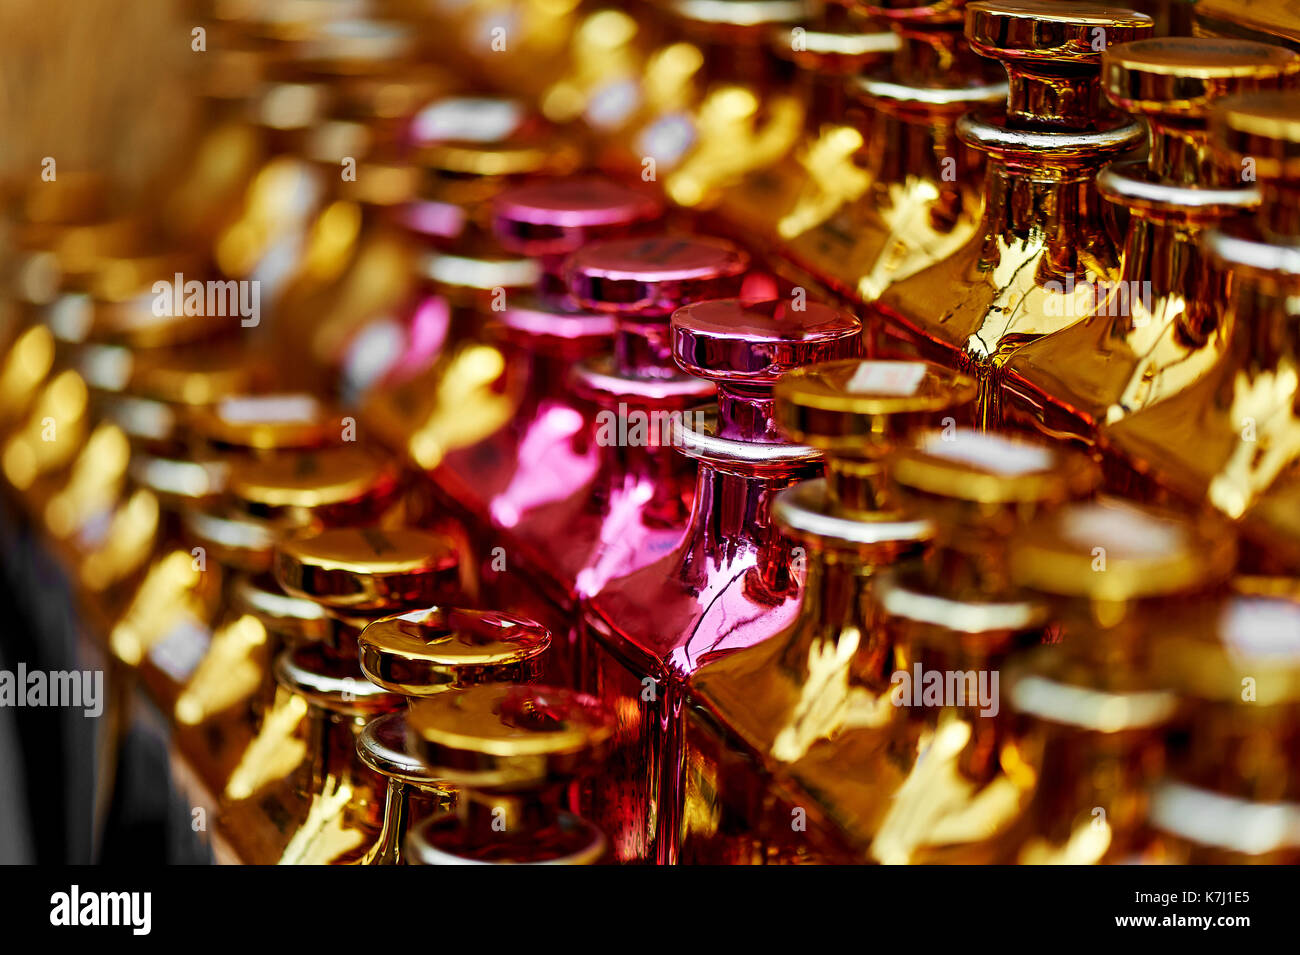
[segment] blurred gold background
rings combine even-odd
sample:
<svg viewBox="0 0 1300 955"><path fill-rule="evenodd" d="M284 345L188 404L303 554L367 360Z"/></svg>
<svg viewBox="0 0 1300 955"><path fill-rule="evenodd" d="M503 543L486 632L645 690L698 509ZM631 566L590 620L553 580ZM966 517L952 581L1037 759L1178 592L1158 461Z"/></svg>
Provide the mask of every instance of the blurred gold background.
<svg viewBox="0 0 1300 955"><path fill-rule="evenodd" d="M90 171L102 172L113 186L114 202L131 203L174 161L193 135L196 119L191 84L203 52L193 52L191 30L199 23L197 3L169 0L6 0L0 4L0 182L10 191L22 192L41 182L43 157L54 157L58 173Z"/></svg>

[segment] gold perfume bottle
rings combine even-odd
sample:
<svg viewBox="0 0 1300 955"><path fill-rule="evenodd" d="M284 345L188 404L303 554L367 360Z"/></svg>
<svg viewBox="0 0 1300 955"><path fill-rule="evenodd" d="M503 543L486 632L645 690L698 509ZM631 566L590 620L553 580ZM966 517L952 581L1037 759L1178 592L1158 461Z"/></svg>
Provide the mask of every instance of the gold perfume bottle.
<svg viewBox="0 0 1300 955"><path fill-rule="evenodd" d="M1292 863L1300 861L1300 781L1294 759L1300 726L1300 580L1282 578L1244 578L1234 582L1234 592L1220 607L1215 627L1192 634L1164 633L1152 649L1153 668L1183 699L1186 743L1170 755L1167 775L1153 788L1150 817L1171 862L1197 864Z"/></svg>
<svg viewBox="0 0 1300 955"><path fill-rule="evenodd" d="M569 690L527 686L493 685L448 691L415 703L409 712L408 750L436 776L457 786L461 794L454 812L436 817L412 832L407 842L408 861L417 864L597 864L606 858L607 840L600 830L564 808L570 801L567 791L597 775L613 735L612 717L596 699Z"/></svg>
<svg viewBox="0 0 1300 955"><path fill-rule="evenodd" d="M424 176L416 161L420 146L420 111L445 96L451 82L419 64L418 36L411 27L386 21L342 21L305 44L298 69L329 84L325 115L305 133L296 153L312 165L323 192L318 211L305 233L301 253L274 299L273 344L283 353L306 344L307 360L286 369L282 386L338 396L344 403L352 403L411 350L414 330L401 321L418 285L418 245L404 221L404 213L418 193Z"/></svg>
<svg viewBox="0 0 1300 955"><path fill-rule="evenodd" d="M270 571L270 542L316 529L366 525L390 519L399 500L400 478L392 464L365 447L348 446L280 455L260 460L233 461L229 467L225 493L226 510L194 526L238 528L252 532L250 541L260 539L263 546L242 549L228 545L222 548L227 568L256 576ZM267 670L262 659L241 687L228 674L244 660L223 644L220 630L176 702L175 716L182 725L199 725L235 705L247 703L260 687ZM223 615L232 613L237 575L223 586ZM268 640L270 653L279 648ZM242 613L235 614L236 623L244 618Z"/></svg>
<svg viewBox="0 0 1300 955"><path fill-rule="evenodd" d="M1059 645L1040 647L1009 665L1004 684L1004 705L1019 725L1015 737L997 757L1004 765L1013 763L1032 783L1032 798L1012 830L994 839L994 860L1008 862L1086 864L1159 858L1147 813L1149 787L1159 775L1169 732L1177 726L1178 696L1169 689L1165 670L1153 657L1153 643L1167 636L1198 640L1214 633L1218 608L1236 557L1235 541L1224 522L1210 515L1191 518L1113 498L1069 506L1019 532L1011 548L1012 581L1050 599L1063 636Z"/></svg>
<svg viewBox="0 0 1300 955"><path fill-rule="evenodd" d="M827 457L827 476L784 490L772 504L776 523L802 553L807 573L799 616L789 628L762 643L702 666L691 681L691 706L685 729L684 796L679 855L681 862L741 862L790 861L811 856L806 829L791 825L806 818L808 807L774 804L768 779L824 741L891 710L882 704L894 653L880 628L870 597L879 568L918 557L934 534L934 524L897 506L885 482L885 458L912 430L934 423L973 398L976 385L966 376L920 361L849 361L798 368L780 379L775 390L776 420L793 441L821 449Z"/></svg>
<svg viewBox="0 0 1300 955"><path fill-rule="evenodd" d="M938 526L936 544L923 567L898 567L878 588L884 623L898 649L890 703L908 709L898 728L918 742L914 762L888 802L867 804L875 813L853 817L857 836L870 838L870 857L886 863L988 861L987 839L1012 825L1026 801L1029 779L1014 760L999 759L1015 733L1000 701L1000 674L1003 662L1017 651L1054 638L1045 601L1015 587L1009 576L1008 540L1020 528L1040 521L1065 502L1090 495L1100 482L1100 471L1082 454L1021 439L962 429L924 433L896 453L891 472L901 500ZM843 753L825 753L814 777L810 767L795 766L791 774L802 781L810 777L833 792L843 784L828 773ZM845 738L846 752L858 740Z"/></svg>
<svg viewBox="0 0 1300 955"><path fill-rule="evenodd" d="M434 607L375 620L358 637L362 671L373 683L412 702L457 689L489 683L526 683L535 680L540 658L551 644L550 633L532 621L499 613ZM360 861L365 864L404 864L406 860L405 838L412 821L452 807L456 791L407 753L407 711L399 710L372 719L358 737L357 750L361 761L387 780L382 829L375 844Z"/></svg>
<svg viewBox="0 0 1300 955"><path fill-rule="evenodd" d="M842 79L848 98L845 115L824 131L817 144L796 158L806 168L806 181L797 204L777 223L784 254L843 294L869 302L879 297L890 285L956 252L971 238L980 219L982 155L957 140L954 127L959 117L973 107L1003 102L1007 87L997 67L973 54L962 34L963 0L938 5L894 0L886 3L854 4L878 22L889 24L900 45L885 65Z"/></svg>
<svg viewBox="0 0 1300 955"><path fill-rule="evenodd" d="M913 332L938 355L971 371L982 384L978 404L980 427L995 427L1000 417L999 387L1006 359L1023 344L1074 324L1084 313L1073 304L1087 288L1119 279L1119 253L1101 218L1102 205L1093 180L1102 165L1137 146L1143 135L1142 125L1102 108L1099 79L1101 52L1105 47L1149 36L1152 21L1142 13L1084 3L1035 0L981 0L966 7L966 36L977 53L1003 61L1010 84L1005 109L968 112L957 124L958 137L988 155L983 219L968 242L940 263L892 285L876 302L883 315Z"/></svg>
<svg viewBox="0 0 1300 955"><path fill-rule="evenodd" d="M800 97L805 127L796 146L772 164L755 170L721 194L718 203L730 221L761 247L774 247L822 224L844 204L862 196L869 178L857 161L865 149L869 118L850 92L850 84L865 70L884 62L901 47L898 34L839 3L826 3L817 15L799 25L771 27L768 40L773 54L793 65L795 73L791 85Z"/></svg>
<svg viewBox="0 0 1300 955"><path fill-rule="evenodd" d="M1199 241L1206 229L1253 209L1260 198L1252 183L1242 181L1240 169L1215 160L1209 148L1208 113L1215 100L1234 93L1275 87L1291 82L1300 70L1300 57L1284 48L1238 40L1175 37L1110 46L1102 57L1104 91L1114 104L1146 119L1152 137L1147 160L1111 163L1097 178L1100 195L1128 210L1128 224L1118 285L1094 288L1088 315L1078 323L1046 339L1026 344L1008 363L1006 384L1013 406L1049 434L1068 433L1089 441L1097 428L1179 392L1211 371L1226 346L1227 325L1220 318L1230 276L1207 260Z"/></svg>
<svg viewBox="0 0 1300 955"><path fill-rule="evenodd" d="M135 597L135 605L153 601L153 626L145 640L136 626L130 642L142 681L176 725L175 743L207 785L219 792L244 762L274 688L269 665L282 646L281 636L288 631L295 646L309 633L325 640L324 620L293 604L276 606L276 601L291 601L269 578L274 543L315 529L371 523L391 512L399 490L398 477L389 463L362 447L346 446L229 461L223 495L209 502L200 502L183 517L186 534L164 547L152 566L163 578ZM271 605L267 612L248 612L242 599ZM182 592L163 602L168 587L180 584ZM116 645L121 656L129 643L120 638Z"/></svg>
<svg viewBox="0 0 1300 955"><path fill-rule="evenodd" d="M186 393L193 405L160 403L161 418L144 411L133 415L165 426L133 429L132 468L138 482L167 505L162 537L151 545L152 558L137 585L129 589L124 608L110 623L109 645L115 656L134 669L162 708L178 721L177 740L205 784L219 791L243 755L268 695L268 666L281 626L266 626L261 614L246 612L234 595L256 580L269 599L285 595L268 578L274 544L283 535L306 528L369 520L393 502L398 477L385 461L351 445L323 446L344 436L326 407L305 395L248 394L235 387L247 380L228 356L210 365L187 351L182 358L144 355L132 366L133 389L146 408L159 397ZM299 616L305 629L322 625L314 616L283 605L278 612Z"/></svg>
<svg viewBox="0 0 1300 955"><path fill-rule="evenodd" d="M1284 503L1293 480L1288 474L1300 452L1300 389L1297 385L1300 349L1296 318L1296 291L1300 286L1297 249L1300 244L1300 221L1297 217L1300 169L1293 156L1300 132L1293 120L1300 105L1300 91L1273 91L1220 99L1211 115L1211 140L1228 164L1257 179L1261 195L1260 209L1252 220L1209 231L1204 241L1212 261L1233 275L1223 319L1228 344L1215 370L1174 398L1119 421L1107 431L1106 441L1154 483L1192 501L1206 501L1233 520L1254 511L1245 525L1246 534L1272 548L1269 559L1284 564L1295 561L1296 547L1286 542L1298 519Z"/></svg>
<svg viewBox="0 0 1300 955"><path fill-rule="evenodd" d="M261 776L235 794L227 787L221 830L247 861L295 864L357 861L371 847L381 827L384 781L357 758L357 740L366 723L376 715L399 708L404 699L368 681L359 666L357 636L369 621L407 609L457 601L461 585L458 555L448 539L410 528L337 528L278 542L274 559L275 579L288 595L323 605L331 624L329 640L286 647L274 658L274 676L289 698L265 714L259 737L248 747L248 753L278 758L269 762L284 771L278 777Z"/></svg>
<svg viewBox="0 0 1300 955"><path fill-rule="evenodd" d="M651 171L673 203L690 208L714 203L721 188L736 183L750 172L773 164L792 148L803 128L803 107L800 99L776 81L784 70L769 48L771 31L781 26L793 26L805 18L809 7L804 0L704 0L672 0L666 5L673 30L690 41L689 49L674 51L676 60L690 60L687 101L656 116L627 142L631 168Z"/></svg>

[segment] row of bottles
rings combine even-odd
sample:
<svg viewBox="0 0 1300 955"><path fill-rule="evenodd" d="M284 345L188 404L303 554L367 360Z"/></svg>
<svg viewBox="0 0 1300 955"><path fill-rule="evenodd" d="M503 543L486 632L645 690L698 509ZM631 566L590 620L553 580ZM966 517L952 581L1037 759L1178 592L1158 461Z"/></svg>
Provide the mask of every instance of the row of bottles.
<svg viewBox="0 0 1300 955"><path fill-rule="evenodd" d="M210 224L163 237L136 215L101 221L93 182L59 214L31 216L15 281L19 318L0 380L5 482L85 588L124 680L139 680L175 723L177 748L217 804L221 837L239 859L267 862L1189 861L1294 858L1294 827L1261 825L1293 809L1295 582L1238 576L1234 529L1220 516L1104 495L1098 456L1213 505L1286 569L1291 498L1289 295L1295 93L1300 57L1263 43L1151 37L1152 17L1134 11L1028 0L825 10L773 61L772 27L803 22L800 3L680 3L645 19L654 34L686 24L700 64L675 40L653 57L625 123L561 123L582 93L614 95L536 35L539 102L468 89L427 69L412 24L390 20L223 20L222 41L257 68L222 151L262 158ZM659 164L662 191L637 174L634 128L690 143ZM1153 286L1112 317L1095 290ZM1015 420L1098 453L996 431ZM1125 245L1105 210L1106 199L1127 211ZM822 294L829 289L869 305L859 316ZM1106 485L1129 493L1147 486L1126 472ZM595 34L636 22L591 16ZM1236 427L1253 408L1251 448ZM1248 159L1259 188L1233 177ZM202 279L194 310L182 278ZM189 195L209 167L196 157Z"/></svg>

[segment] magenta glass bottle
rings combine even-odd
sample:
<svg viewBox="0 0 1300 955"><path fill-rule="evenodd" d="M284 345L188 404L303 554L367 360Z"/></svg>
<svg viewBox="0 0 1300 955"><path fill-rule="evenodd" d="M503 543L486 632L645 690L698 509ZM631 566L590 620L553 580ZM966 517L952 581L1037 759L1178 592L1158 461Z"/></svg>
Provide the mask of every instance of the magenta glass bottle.
<svg viewBox="0 0 1300 955"><path fill-rule="evenodd" d="M785 370L800 365L855 356L859 347L859 320L828 306L810 303L797 308L787 301L748 302L731 298L679 308L672 320L672 353L683 370L717 385L717 408L689 413L674 428L676 451L699 465L689 524L675 550L651 564L607 584L584 608L584 632L579 641L584 688L610 703L617 720L617 750L608 762L603 782L584 811L610 835L616 859L627 862L673 862L681 803L683 701L687 679L700 665L779 633L798 613L802 577L799 556L770 519L770 504L775 492L821 472L821 458L816 450L784 441L773 420L772 387Z"/></svg>
<svg viewBox="0 0 1300 955"><path fill-rule="evenodd" d="M505 606L530 615L561 635L573 629L567 592L547 583L547 575L516 555L512 532L534 512L590 483L599 462L594 440L596 406L573 393L569 379L574 364L609 350L616 324L608 313L583 309L567 293L562 274L563 259L590 241L641 230L661 215L662 203L646 192L601 178L543 179L501 192L493 202L493 229L503 249L537 259L541 275L535 291L510 294L488 333L506 358L501 387L512 410L505 424L483 441L449 452L432 476L445 499L471 531L487 606ZM546 678L554 682L572 677L564 644L548 657Z"/></svg>
<svg viewBox="0 0 1300 955"><path fill-rule="evenodd" d="M515 525L509 537L523 564L541 570L544 585L570 612L609 581L655 561L679 541L687 519L694 480L693 463L674 453L664 438L665 422L712 396L712 384L682 373L672 362L667 330L670 316L679 305L733 294L740 288L749 259L744 252L724 240L679 236L661 236L594 242L571 256L564 268L569 290L579 306L613 316L617 324L612 352L577 362L570 377L576 394L596 407L593 430L587 432L598 462L587 480L572 480L569 494L529 510Z"/></svg>

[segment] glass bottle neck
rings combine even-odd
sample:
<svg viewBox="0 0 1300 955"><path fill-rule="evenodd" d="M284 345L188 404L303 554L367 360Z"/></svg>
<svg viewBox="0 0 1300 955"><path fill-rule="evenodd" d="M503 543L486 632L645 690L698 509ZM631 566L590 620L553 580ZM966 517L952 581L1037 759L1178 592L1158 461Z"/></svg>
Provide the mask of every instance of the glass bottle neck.
<svg viewBox="0 0 1300 955"><path fill-rule="evenodd" d="M1148 118L1148 125L1151 135L1147 167L1153 178L1166 182L1189 186L1229 188L1242 185L1240 174L1234 175L1222 163L1215 160L1210 150L1208 133L1203 123L1181 123L1175 120L1157 116Z"/></svg>
<svg viewBox="0 0 1300 955"><path fill-rule="evenodd" d="M1101 209L1103 201L1095 187L1096 168L1086 167L1040 176L1013 169L995 156L990 159L986 175L984 222L986 238L1001 245L1018 246L1041 241L1049 267L1040 277L1044 280L1098 271L1096 265L1083 262L1084 257L1095 258L1098 250L1098 238L1106 235Z"/></svg>
<svg viewBox="0 0 1300 955"><path fill-rule="evenodd" d="M700 462L688 529L685 536L684 558L693 565L722 567L752 559L762 582L770 593L784 593L792 588L791 566L794 555L793 544L772 521L771 504L776 493L810 476L807 466L779 473L741 474L720 470L707 462Z"/></svg>
<svg viewBox="0 0 1300 955"><path fill-rule="evenodd" d="M869 593L876 569L848 554L814 551L807 556L807 571L799 617L793 629L792 638L781 655L782 666L794 674L809 675L810 662L819 659L839 660L851 653L850 682L865 687L876 695L889 690L894 661L892 634L883 624Z"/></svg>
<svg viewBox="0 0 1300 955"><path fill-rule="evenodd" d="M1113 302L1100 301L1122 331L1133 330L1136 317L1149 320L1162 311L1156 304L1162 300L1178 300L1183 304L1176 321L1189 340L1199 345L1205 342L1221 322L1222 305L1228 290L1227 276L1202 250L1199 240L1206 228L1202 222L1150 219L1135 212L1130 216L1122 257L1120 289L1115 293L1127 299Z"/></svg>

